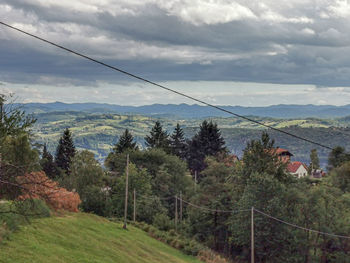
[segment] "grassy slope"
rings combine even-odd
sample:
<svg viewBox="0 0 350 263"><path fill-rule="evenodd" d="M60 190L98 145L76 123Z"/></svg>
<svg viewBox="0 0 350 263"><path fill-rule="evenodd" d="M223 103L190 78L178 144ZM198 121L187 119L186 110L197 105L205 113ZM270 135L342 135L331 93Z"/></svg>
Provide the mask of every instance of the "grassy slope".
<svg viewBox="0 0 350 263"><path fill-rule="evenodd" d="M0 245L0 262L85 262L116 262L137 263L142 262L146 263L167 262L201 262L193 257L185 255L178 251L150 237L143 231L130 226L127 230L123 230L120 223L112 223L105 219L92 215L80 213L78 214L72 214L62 217L54 217L36 220L30 225L25 226L19 231L11 235L11 239Z"/></svg>

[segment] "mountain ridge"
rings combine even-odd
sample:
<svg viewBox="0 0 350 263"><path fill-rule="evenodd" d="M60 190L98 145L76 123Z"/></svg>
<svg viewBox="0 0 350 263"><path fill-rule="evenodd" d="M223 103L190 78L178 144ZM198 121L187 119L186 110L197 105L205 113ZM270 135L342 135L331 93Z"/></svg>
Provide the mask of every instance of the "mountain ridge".
<svg viewBox="0 0 350 263"><path fill-rule="evenodd" d="M184 118L188 119L193 118L222 117L229 117L229 114L215 109L208 106L203 106L196 104L189 105L184 103L180 104L157 104L137 106L126 106L114 104L102 103L64 103L59 101L51 103L34 103L16 104L29 113L44 113L60 111L81 111L91 113L108 113L131 114L138 114L148 116L163 116L177 118ZM327 105L315 105L309 104L305 105L287 104L280 104L262 107L228 106L219 106L222 108L240 115L249 116L281 118L287 119L292 118L303 118L307 117L326 118L336 118L350 116L350 104L341 106Z"/></svg>

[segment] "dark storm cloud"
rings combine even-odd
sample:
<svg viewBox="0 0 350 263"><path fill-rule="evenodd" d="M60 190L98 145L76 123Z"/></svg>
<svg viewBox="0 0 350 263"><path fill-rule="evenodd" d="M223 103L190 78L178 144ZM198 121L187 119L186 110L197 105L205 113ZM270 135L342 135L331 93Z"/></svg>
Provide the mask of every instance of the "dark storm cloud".
<svg viewBox="0 0 350 263"><path fill-rule="evenodd" d="M286 4L279 1L210 1L199 0L193 1L180 0L164 1L93 1L83 0L71 1L35 0L31 1L17 0L0 0L1 9L0 14L5 21L62 44L101 59L111 64L155 80L220 80L323 85L328 86L348 86L349 80L350 63L347 59L350 52L349 22L350 6L343 1L292 1ZM94 86L99 81L124 81L126 78L91 63L44 45L1 27L0 32L0 80L15 83L38 83L61 80L76 85Z"/></svg>

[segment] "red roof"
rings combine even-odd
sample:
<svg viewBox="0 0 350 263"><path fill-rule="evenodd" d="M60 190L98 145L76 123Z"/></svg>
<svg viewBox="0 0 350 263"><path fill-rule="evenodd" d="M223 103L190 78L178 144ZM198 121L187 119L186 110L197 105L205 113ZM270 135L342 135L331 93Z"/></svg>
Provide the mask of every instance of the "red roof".
<svg viewBox="0 0 350 263"><path fill-rule="evenodd" d="M292 157L292 155L288 150L281 148L276 148L275 151L276 154L279 155L283 153L287 153L291 155Z"/></svg>
<svg viewBox="0 0 350 263"><path fill-rule="evenodd" d="M288 164L287 168L288 172L293 173L295 173L298 169L300 166L304 166L304 167L307 171L307 167L304 163L296 161L297 162L292 162Z"/></svg>
<svg viewBox="0 0 350 263"><path fill-rule="evenodd" d="M288 155L293 156L293 154L291 154L288 150L281 148L273 148L267 151L267 149L264 151L269 152L272 154L278 155L278 156L284 153L286 153Z"/></svg>

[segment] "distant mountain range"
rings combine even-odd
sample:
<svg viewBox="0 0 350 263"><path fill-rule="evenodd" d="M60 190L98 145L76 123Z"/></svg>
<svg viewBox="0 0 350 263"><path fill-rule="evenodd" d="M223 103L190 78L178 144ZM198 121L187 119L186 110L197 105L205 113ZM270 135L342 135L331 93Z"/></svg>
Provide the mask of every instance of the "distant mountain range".
<svg viewBox="0 0 350 263"><path fill-rule="evenodd" d="M27 113L44 113L62 111L76 111L90 113L108 113L131 114L138 114L148 116L174 118L195 118L218 117L229 117L229 114L207 106L182 104L157 104L141 106L125 106L108 104L92 103L74 103L70 104L59 102L52 103L34 103L20 104ZM240 115L249 116L280 118L288 119L289 118L304 118L308 117L323 118L333 118L349 116L350 114L350 104L342 106L322 105L276 105L264 107L220 106L226 110L231 111Z"/></svg>

